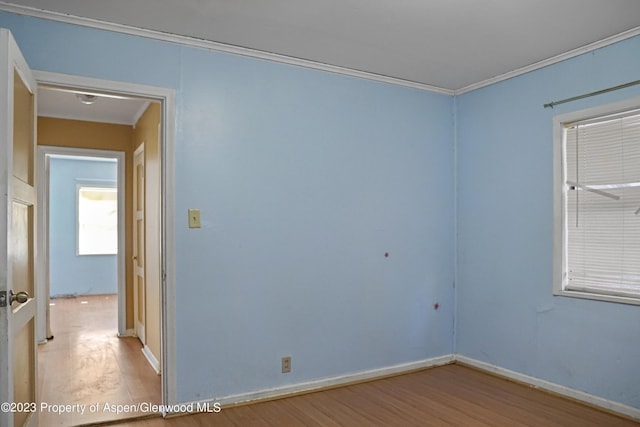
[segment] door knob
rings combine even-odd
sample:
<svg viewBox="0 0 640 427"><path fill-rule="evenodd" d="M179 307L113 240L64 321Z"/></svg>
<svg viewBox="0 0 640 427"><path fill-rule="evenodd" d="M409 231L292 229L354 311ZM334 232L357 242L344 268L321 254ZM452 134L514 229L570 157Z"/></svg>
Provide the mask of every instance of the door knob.
<svg viewBox="0 0 640 427"><path fill-rule="evenodd" d="M9 305L12 305L15 300L19 303L24 303L28 301L29 297L29 296L28 292L22 291L14 294L14 293L11 289L9 292L10 296Z"/></svg>

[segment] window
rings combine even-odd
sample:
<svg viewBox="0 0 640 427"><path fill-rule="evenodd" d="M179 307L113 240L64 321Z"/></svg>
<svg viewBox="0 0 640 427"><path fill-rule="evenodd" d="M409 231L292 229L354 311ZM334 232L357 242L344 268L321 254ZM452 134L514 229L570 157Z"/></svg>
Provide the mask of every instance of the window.
<svg viewBox="0 0 640 427"><path fill-rule="evenodd" d="M118 216L117 189L108 187L82 186L78 186L77 204L78 226L77 234L78 240L78 255L117 255L117 223Z"/></svg>
<svg viewBox="0 0 640 427"><path fill-rule="evenodd" d="M554 121L555 143L555 247L554 290L556 294L640 304L640 98L630 102L626 102L556 117Z"/></svg>

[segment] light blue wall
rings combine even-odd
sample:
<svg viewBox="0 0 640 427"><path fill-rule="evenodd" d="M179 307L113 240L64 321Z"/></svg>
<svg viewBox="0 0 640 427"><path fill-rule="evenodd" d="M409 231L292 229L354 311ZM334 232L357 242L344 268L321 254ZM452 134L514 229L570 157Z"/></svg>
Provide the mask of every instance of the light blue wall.
<svg viewBox="0 0 640 427"><path fill-rule="evenodd" d="M452 97L322 72L9 14L0 14L0 26L10 28L32 67L36 69L175 88L177 95L176 183L177 375L178 400L185 401L212 398L377 368L448 354L453 352L453 203L453 101ZM202 229L187 229L187 208L202 209ZM280 374L280 357L292 355L293 372Z"/></svg>
<svg viewBox="0 0 640 427"><path fill-rule="evenodd" d="M176 187L177 277L177 376L179 401L206 399L412 361L455 352L639 408L640 312L637 306L552 297L552 169L551 119L554 114L639 94L637 88L547 110L542 103L637 79L640 40L633 39L455 98L306 69L9 14L0 14L0 26L11 28L32 68L168 87L177 91ZM187 208L201 208L203 229L186 229ZM293 373L282 376L279 371L281 355L293 356ZM454 335L454 266L456 270L457 327Z"/></svg>
<svg viewBox="0 0 640 427"><path fill-rule="evenodd" d="M178 330L211 333L212 344L203 353L201 340L179 338L178 356L208 368L219 387L234 392L314 379L446 354L452 350L453 210L453 159L451 101L449 97L271 63L184 48L182 59L180 140L184 145L177 152L177 200L179 216L189 207L203 208L204 230L178 232L177 252L191 255L180 258L178 268L179 286L198 294L198 299L189 298L189 292L178 292L177 304L190 308L192 316L179 316ZM199 371L187 366L178 374L193 387L183 393L201 399L211 386ZM294 368L290 378L278 373L280 356L291 354ZM436 312L432 307L436 301L443 306Z"/></svg>
<svg viewBox="0 0 640 427"><path fill-rule="evenodd" d="M640 404L640 307L621 304L552 296L552 209L553 205L552 162L552 119L554 115L640 95L640 86L558 106L554 110L542 108L545 103L636 80L640 74L640 38L636 37L537 71L462 95L457 98L458 139L457 144L457 229L458 233L457 298L457 351L463 355L639 408Z"/></svg>
<svg viewBox="0 0 640 427"><path fill-rule="evenodd" d="M116 162L81 160L61 158L50 158L50 201L49 205L50 255L50 296L83 295L117 293L117 264L115 255L77 256L77 184L89 185L111 183L115 184L117 177L117 166Z"/></svg>

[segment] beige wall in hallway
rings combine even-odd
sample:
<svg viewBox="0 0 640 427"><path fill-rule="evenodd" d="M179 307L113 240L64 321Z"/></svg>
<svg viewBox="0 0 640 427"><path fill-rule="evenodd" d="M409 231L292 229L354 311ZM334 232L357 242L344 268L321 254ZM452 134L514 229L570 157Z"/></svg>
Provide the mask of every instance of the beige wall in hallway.
<svg viewBox="0 0 640 427"><path fill-rule="evenodd" d="M79 148L84 148L125 152L125 235L131 235L133 229L131 208L132 202L132 174L133 144L134 130L132 126L44 117L38 117L37 130L37 137L38 145ZM133 306L132 265L131 259L133 251L132 239L125 239L126 291L126 329L133 329Z"/></svg>
<svg viewBox="0 0 640 427"><path fill-rule="evenodd" d="M158 361L160 361L161 350L161 250L161 163L159 137L159 127L161 119L161 107L159 103L151 103L145 112L135 125L133 151L144 142L145 158L145 249L146 315L146 344Z"/></svg>

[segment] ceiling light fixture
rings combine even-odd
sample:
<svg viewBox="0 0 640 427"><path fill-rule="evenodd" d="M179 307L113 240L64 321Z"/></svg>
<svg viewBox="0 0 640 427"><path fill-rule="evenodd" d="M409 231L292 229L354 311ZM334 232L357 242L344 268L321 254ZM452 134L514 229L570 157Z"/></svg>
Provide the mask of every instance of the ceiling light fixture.
<svg viewBox="0 0 640 427"><path fill-rule="evenodd" d="M79 99L81 103L89 105L93 104L98 98L96 95L85 94L81 93L77 93L76 96Z"/></svg>

